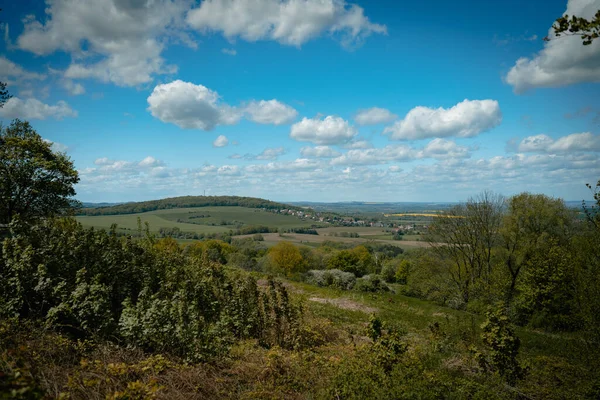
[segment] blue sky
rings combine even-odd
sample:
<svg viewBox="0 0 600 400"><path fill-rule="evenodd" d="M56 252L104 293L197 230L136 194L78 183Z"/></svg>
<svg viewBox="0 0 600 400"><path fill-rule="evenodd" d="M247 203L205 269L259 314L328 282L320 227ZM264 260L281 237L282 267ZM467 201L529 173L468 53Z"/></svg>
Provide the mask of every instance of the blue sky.
<svg viewBox="0 0 600 400"><path fill-rule="evenodd" d="M28 119L42 136L70 155L80 173L77 195L83 201L131 201L192 194L247 195L283 201L461 201L487 188L506 195L529 191L576 200L591 197L583 184L600 179L600 42L584 47L577 36L543 42L555 19L566 13L590 18L600 7L600 0L538 1L434 1L424 2L312 0L22 0L1 6L0 80L8 83L13 97L0 111L4 125L14 118Z"/></svg>

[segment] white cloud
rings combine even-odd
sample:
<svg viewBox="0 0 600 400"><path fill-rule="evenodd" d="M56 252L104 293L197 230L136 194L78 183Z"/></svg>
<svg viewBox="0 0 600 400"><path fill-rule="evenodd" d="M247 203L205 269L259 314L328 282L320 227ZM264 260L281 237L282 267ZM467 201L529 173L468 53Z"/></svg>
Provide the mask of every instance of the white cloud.
<svg viewBox="0 0 600 400"><path fill-rule="evenodd" d="M138 166L143 167L159 167L164 165L163 161L158 160L151 156L148 156L138 163Z"/></svg>
<svg viewBox="0 0 600 400"><path fill-rule="evenodd" d="M523 57L517 60L504 79L511 85L516 93L522 93L530 89L542 87L556 87L585 82L600 82L600 43L596 39L591 45L583 46L581 36L563 36L556 38L552 27L547 35L551 40L545 43L543 49L531 58ZM600 8L600 0L569 0L565 14L591 19Z"/></svg>
<svg viewBox="0 0 600 400"><path fill-rule="evenodd" d="M398 121L391 126L385 128L384 133L390 134L391 139L404 140L454 136L459 137L473 137L495 127L501 123L502 115L497 100L465 100L448 109L440 108L435 109L419 106L410 110L403 120Z"/></svg>
<svg viewBox="0 0 600 400"><path fill-rule="evenodd" d="M518 151L523 152L540 152L553 153L590 151L595 152L600 152L600 135L594 135L589 132L566 135L555 140L548 136L543 134L527 137L520 142L518 147Z"/></svg>
<svg viewBox="0 0 600 400"><path fill-rule="evenodd" d="M257 155L254 159L259 160L272 160L277 159L280 155L284 155L285 151L284 147L279 147L275 148L268 148L264 149L261 153Z"/></svg>
<svg viewBox="0 0 600 400"><path fill-rule="evenodd" d="M353 140L349 142L344 144L343 147L346 149L366 149L373 148L373 147L372 143L366 140Z"/></svg>
<svg viewBox="0 0 600 400"><path fill-rule="evenodd" d="M398 116L392 113L388 110L383 108L374 107L369 109L363 110L359 110L354 118L355 122L359 125L372 125L384 123L388 123L396 119Z"/></svg>
<svg viewBox="0 0 600 400"><path fill-rule="evenodd" d="M135 86L152 81L155 75L175 72L176 67L167 65L161 54L167 42L180 42L194 48L194 43L182 30L184 13L190 6L190 0L87 0L83 1L61 0L47 0L46 17L43 23L32 17L24 19L24 30L17 40L17 45L20 49L29 51L39 55L47 55L59 50L72 54L72 62L65 72L65 77L71 79L93 78L123 86Z"/></svg>
<svg viewBox="0 0 600 400"><path fill-rule="evenodd" d="M7 83L10 85L19 83L25 81L29 81L34 80L41 81L46 79L46 75L28 71L25 70L20 66L9 60L3 56L0 56L0 81Z"/></svg>
<svg viewBox="0 0 600 400"><path fill-rule="evenodd" d="M437 138L429 142L419 154L419 158L433 158L438 159L461 158L467 158L470 156L468 148L458 145L453 141Z"/></svg>
<svg viewBox="0 0 600 400"><path fill-rule="evenodd" d="M357 130L346 121L339 117L333 116L327 116L323 121L318 118L310 119L305 117L299 122L292 125L291 130L290 137L298 141L303 141L312 142L318 145L327 145L344 143L349 141L357 135Z"/></svg>
<svg viewBox="0 0 600 400"><path fill-rule="evenodd" d="M224 54L230 55L231 56L235 56L237 53L238 52L234 49L224 48L220 51Z"/></svg>
<svg viewBox="0 0 600 400"><path fill-rule="evenodd" d="M74 95L80 95L85 93L85 89L80 83L76 83L69 79L65 79L63 82L63 87L67 90L69 94Z"/></svg>
<svg viewBox="0 0 600 400"><path fill-rule="evenodd" d="M235 165L223 165L217 169L217 174L222 175L234 176L235 175L240 175L241 172L239 167Z"/></svg>
<svg viewBox="0 0 600 400"><path fill-rule="evenodd" d="M229 141L227 137L223 135L219 135L212 143L213 147L224 147L228 145L229 143Z"/></svg>
<svg viewBox="0 0 600 400"><path fill-rule="evenodd" d="M391 161L409 161L415 159L417 156L417 152L409 146L401 145L389 145L383 148L365 149L360 149L350 150L346 153L338 157L334 158L331 162L332 165L371 165L384 164Z"/></svg>
<svg viewBox="0 0 600 400"><path fill-rule="evenodd" d="M249 165L245 168L247 172L260 174L264 173L268 173L291 172L301 170L313 170L317 168L321 165L319 161L304 158L300 158L293 161L279 162L273 162L266 164Z"/></svg>
<svg viewBox="0 0 600 400"><path fill-rule="evenodd" d="M241 117L240 113L234 108L226 104L220 103L218 94L203 86L177 80L167 84L157 85L147 100L149 104L148 109L153 116L164 122L172 123L184 129L198 129L209 131L213 129L218 125L231 125L237 123Z"/></svg>
<svg viewBox="0 0 600 400"><path fill-rule="evenodd" d="M348 46L359 43L372 33L387 34L386 26L371 23L360 6L348 4L342 0L205 0L199 6L188 13L187 22L194 28L202 32L220 32L231 40L239 36L247 41L273 40L285 45L299 46L327 32L332 35L339 35L343 45Z"/></svg>
<svg viewBox="0 0 600 400"><path fill-rule="evenodd" d="M77 112L70 108L70 107L65 101L59 101L54 105L50 105L33 98L23 100L17 97L9 99L0 110L0 116L10 119L15 118L19 118L28 120L35 119L43 120L49 118L60 120L66 117L77 117Z"/></svg>
<svg viewBox="0 0 600 400"><path fill-rule="evenodd" d="M263 124L269 124L280 125L290 123L297 117L298 113L295 109L290 106L280 102L275 99L266 101L264 100L251 102L243 109L249 115L249 119L255 122Z"/></svg>
<svg viewBox="0 0 600 400"><path fill-rule="evenodd" d="M307 158L331 158L340 156L340 153L328 146L316 146L314 147L302 147L300 151L302 157Z"/></svg>
<svg viewBox="0 0 600 400"><path fill-rule="evenodd" d="M50 144L51 146L52 151L57 152L62 152L60 153L66 152L69 148L67 145L57 142L52 141L48 139L43 139L43 141Z"/></svg>

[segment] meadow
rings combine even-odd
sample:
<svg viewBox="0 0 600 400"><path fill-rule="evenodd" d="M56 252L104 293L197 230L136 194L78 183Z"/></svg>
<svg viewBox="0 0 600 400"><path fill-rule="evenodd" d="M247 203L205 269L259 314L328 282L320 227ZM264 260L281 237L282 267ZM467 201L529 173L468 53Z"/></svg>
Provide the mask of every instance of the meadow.
<svg viewBox="0 0 600 400"><path fill-rule="evenodd" d="M215 233L225 233L244 226L261 225L276 228L288 229L306 227L310 227L318 223L311 220L301 220L296 216L271 213L260 209L234 206L219 206L215 207L182 208L157 210L143 213L117 215L79 216L75 218L85 226L103 229L109 229L112 224L117 224L119 232L137 230L139 217L143 223L148 222L151 232L157 232L161 228L177 228L184 232L202 233L206 234Z"/></svg>

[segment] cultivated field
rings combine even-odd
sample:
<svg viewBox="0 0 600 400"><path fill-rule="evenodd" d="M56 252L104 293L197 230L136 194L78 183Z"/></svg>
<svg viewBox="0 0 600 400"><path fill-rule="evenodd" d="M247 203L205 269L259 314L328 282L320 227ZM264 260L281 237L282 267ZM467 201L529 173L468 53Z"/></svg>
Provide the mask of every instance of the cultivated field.
<svg viewBox="0 0 600 400"><path fill-rule="evenodd" d="M362 244L371 241L379 243L385 243L404 248L416 248L428 246L427 242L417 241L404 241L375 239L375 240L363 237L356 238L316 235L312 235L289 233L282 234L274 233L262 234L262 235L266 244L270 246L279 242L284 241L311 246L312 245L316 246L326 241L332 241L336 242ZM254 235L241 235L240 238L251 237Z"/></svg>
<svg viewBox="0 0 600 400"><path fill-rule="evenodd" d="M120 231L136 230L138 216L143 222L149 222L151 232L156 232L161 228L178 228L183 232L206 233L222 233L252 225L263 225L268 227L285 229L305 227L310 227L318 222L310 220L302 220L295 216L276 214L254 208L232 207L202 207L159 210L136 214L96 216L77 216L77 220L85 226L105 229L109 229L111 225L116 223Z"/></svg>

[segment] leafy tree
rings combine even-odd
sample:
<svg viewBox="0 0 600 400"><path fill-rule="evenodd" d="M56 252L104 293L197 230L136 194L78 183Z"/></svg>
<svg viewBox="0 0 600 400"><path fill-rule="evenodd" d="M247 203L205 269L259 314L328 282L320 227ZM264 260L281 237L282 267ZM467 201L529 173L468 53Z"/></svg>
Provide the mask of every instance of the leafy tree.
<svg viewBox="0 0 600 400"><path fill-rule="evenodd" d="M484 343L488 349L489 353L488 357L478 354L480 364L486 369L493 369L506 379L507 383L511 385L515 385L517 381L523 378L527 374L527 369L522 367L517 360L518 353L520 346L520 339L516 335L504 308L501 305L498 309L486 312L486 320L481 327L483 332L481 336Z"/></svg>
<svg viewBox="0 0 600 400"><path fill-rule="evenodd" d="M575 214L567 208L563 200L553 198L540 194L523 193L508 199L508 211L500 230L502 249L499 254L509 275L508 300L512 299L523 268L536 253L538 249L551 239L556 240L557 245L566 246L570 239Z"/></svg>
<svg viewBox="0 0 600 400"><path fill-rule="evenodd" d="M3 82L0 81L0 108L2 108L5 102L6 102L12 97L9 93L7 89L7 83ZM1 9L0 9L1 12L3 10Z"/></svg>
<svg viewBox="0 0 600 400"><path fill-rule="evenodd" d="M78 174L74 167L73 163L65 153L52 151L50 143L46 142L31 126L28 122L16 119L9 126L0 129L0 223L8 224L17 214L24 220L29 220L41 217L45 217L64 213L78 204L72 197L76 194L73 186L79 181Z"/></svg>
<svg viewBox="0 0 600 400"><path fill-rule="evenodd" d="M498 241L498 232L502 219L504 204L504 197L488 192L484 192L477 197L469 199L466 204L456 206L434 218L427 239L435 253L443 260L447 261L448 274L465 304L469 302L477 286L489 287L493 264L492 256L493 250Z"/></svg>
<svg viewBox="0 0 600 400"><path fill-rule="evenodd" d="M302 255L297 247L290 242L282 241L270 249L268 253L269 257L275 268L283 272L288 276L300 272L304 272L306 266Z"/></svg>
<svg viewBox="0 0 600 400"><path fill-rule="evenodd" d="M581 17L565 15L562 17L556 20L553 26L555 36L560 37L564 35L571 36L576 35L581 36L583 45L589 45L600 36L600 10L598 10L592 20L588 20ZM551 39L547 37L543 40L548 41Z"/></svg>
<svg viewBox="0 0 600 400"><path fill-rule="evenodd" d="M5 103L12 97L9 93L7 89L7 84L4 82L0 82L0 108L2 108L4 104Z"/></svg>

